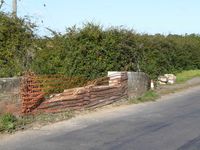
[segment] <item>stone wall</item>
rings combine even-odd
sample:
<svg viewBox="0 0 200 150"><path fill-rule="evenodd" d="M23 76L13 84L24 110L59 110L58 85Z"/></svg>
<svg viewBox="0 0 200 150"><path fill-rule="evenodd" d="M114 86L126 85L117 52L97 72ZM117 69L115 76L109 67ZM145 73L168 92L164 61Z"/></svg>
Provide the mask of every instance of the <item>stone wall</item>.
<svg viewBox="0 0 200 150"><path fill-rule="evenodd" d="M120 100L126 100L130 98L136 97L141 95L149 89L150 80L146 74L141 72L112 72L114 71L108 72L107 83L102 80L97 81L103 83L94 84L92 81L90 85L83 87L79 87L77 88L64 90L64 92L58 94L46 95L41 91L42 95L37 95L38 91L33 90L32 96L29 98L19 99L20 78L12 78L0 79L0 113L4 112L8 112L15 113L20 111L23 114L48 112L57 112L64 111L67 109L77 110L86 109L91 109L99 107L113 103ZM26 83L32 83L31 81ZM35 94L38 96L33 96ZM24 88L26 89L26 85Z"/></svg>
<svg viewBox="0 0 200 150"><path fill-rule="evenodd" d="M128 76L128 94L129 98L134 98L140 96L146 92L146 91L150 89L150 79L145 73L141 72L127 72Z"/></svg>
<svg viewBox="0 0 200 150"><path fill-rule="evenodd" d="M20 99L19 95L20 83L20 78L14 77L16 78L0 78L0 113L6 112L10 112L15 113L13 112L19 111L20 107Z"/></svg>
<svg viewBox="0 0 200 150"><path fill-rule="evenodd" d="M125 72L121 72L119 73L110 75L109 78L109 85L100 85L102 86L88 85L88 86L71 89L66 90L62 93L49 96L52 97L48 99L41 103L40 106L33 110L33 113L50 112L57 112L64 111L67 109L75 110L88 109L92 109L106 105L113 103L122 99L127 99L127 80L128 82L127 73Z"/></svg>

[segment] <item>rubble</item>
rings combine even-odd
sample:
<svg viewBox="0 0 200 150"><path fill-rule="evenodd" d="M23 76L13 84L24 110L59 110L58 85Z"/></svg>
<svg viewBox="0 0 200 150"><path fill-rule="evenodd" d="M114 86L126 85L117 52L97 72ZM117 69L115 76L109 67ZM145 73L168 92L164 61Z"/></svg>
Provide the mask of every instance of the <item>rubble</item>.
<svg viewBox="0 0 200 150"><path fill-rule="evenodd" d="M176 81L176 76L173 74L164 74L164 76L159 76L158 79L159 84L163 85L164 84L174 84Z"/></svg>

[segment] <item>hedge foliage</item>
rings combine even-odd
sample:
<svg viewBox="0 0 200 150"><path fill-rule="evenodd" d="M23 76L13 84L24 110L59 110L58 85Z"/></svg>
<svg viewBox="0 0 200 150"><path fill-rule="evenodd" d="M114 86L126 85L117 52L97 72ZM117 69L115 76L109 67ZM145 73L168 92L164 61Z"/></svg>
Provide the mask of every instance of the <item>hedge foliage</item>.
<svg viewBox="0 0 200 150"><path fill-rule="evenodd" d="M153 78L165 73L175 73L183 70L200 69L200 35L170 35L166 36L162 35L156 35L138 34L131 30L113 27L104 30L101 26L90 23L81 28L72 27L67 29L65 34L60 35L58 34L54 34L53 38L41 40L43 45L41 49L37 51L36 57L32 67L37 72L42 74L63 73L69 76L83 76L90 79L106 75L107 71L115 70L120 71L142 71L148 73Z"/></svg>
<svg viewBox="0 0 200 150"><path fill-rule="evenodd" d="M34 35L33 33L34 25L25 19L14 18L10 15L0 12L0 77L12 77L10 76L20 75L30 64L30 58L32 54L33 48L33 41Z"/></svg>
<svg viewBox="0 0 200 150"><path fill-rule="evenodd" d="M40 74L55 74L62 73L68 76L80 76L89 79L88 80L107 75L107 71L142 71L148 73L153 78L165 73L175 73L183 70L200 69L200 36L196 34L186 35L167 35L167 36L158 34L156 35L140 34L125 28L111 27L106 29L99 25L88 23L79 29L75 26L68 28L65 33L61 34L52 31L52 37L37 37L33 35L34 26L29 22L24 21L24 19L15 19L6 14L0 13L0 77L19 75L25 70L30 69Z"/></svg>

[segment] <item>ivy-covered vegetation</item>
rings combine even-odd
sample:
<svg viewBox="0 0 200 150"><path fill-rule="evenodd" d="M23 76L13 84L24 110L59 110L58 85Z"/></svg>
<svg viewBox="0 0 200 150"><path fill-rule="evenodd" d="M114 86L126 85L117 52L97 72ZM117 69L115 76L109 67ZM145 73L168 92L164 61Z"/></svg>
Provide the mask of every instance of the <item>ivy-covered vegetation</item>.
<svg viewBox="0 0 200 150"><path fill-rule="evenodd" d="M135 33L137 32L125 28L111 27L106 29L101 26L90 23L85 24L82 28L78 28L75 26L67 29L65 33L61 34L52 31L52 37L44 37L40 38L33 35L34 25L22 19L15 19L10 16L0 12L0 77L5 77L19 75L25 70L30 69L40 74L53 74L62 73L68 76L81 76L88 79L93 79L106 75L107 71L113 70L122 71L142 71L148 73L153 78L165 73L175 73L183 70L200 69L200 36L195 34L189 35L152 35Z"/></svg>

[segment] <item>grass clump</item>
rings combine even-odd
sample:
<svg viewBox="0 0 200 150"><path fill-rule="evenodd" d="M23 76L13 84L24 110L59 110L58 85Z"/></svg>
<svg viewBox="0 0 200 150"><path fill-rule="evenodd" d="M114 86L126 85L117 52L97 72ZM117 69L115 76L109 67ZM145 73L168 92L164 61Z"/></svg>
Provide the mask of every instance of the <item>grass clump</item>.
<svg viewBox="0 0 200 150"><path fill-rule="evenodd" d="M177 76L176 83L181 83L186 82L186 81L191 79L195 77L200 77L200 70L187 70L189 71L184 71L175 75Z"/></svg>
<svg viewBox="0 0 200 150"><path fill-rule="evenodd" d="M159 95L156 91L152 90L150 90L148 91L141 96L137 98L133 99L132 99L128 102L132 103L136 103L135 104L143 102L151 101L155 101L158 97L159 99Z"/></svg>
<svg viewBox="0 0 200 150"><path fill-rule="evenodd" d="M0 132L11 132L15 130L16 128L18 119L13 115L8 113L6 114L4 114L0 116Z"/></svg>

